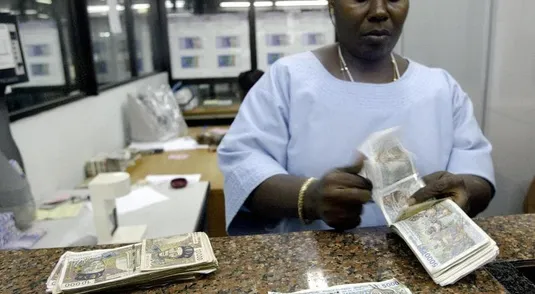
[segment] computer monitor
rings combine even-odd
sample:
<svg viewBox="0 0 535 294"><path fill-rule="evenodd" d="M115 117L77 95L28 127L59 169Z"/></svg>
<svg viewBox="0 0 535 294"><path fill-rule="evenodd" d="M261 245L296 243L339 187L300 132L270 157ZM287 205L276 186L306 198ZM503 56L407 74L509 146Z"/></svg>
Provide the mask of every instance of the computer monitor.
<svg viewBox="0 0 535 294"><path fill-rule="evenodd" d="M26 70L24 58L22 50L18 26L17 20L15 16L0 13L0 89L8 85L20 83L28 81L28 75ZM4 93L0 93L1 96Z"/></svg>

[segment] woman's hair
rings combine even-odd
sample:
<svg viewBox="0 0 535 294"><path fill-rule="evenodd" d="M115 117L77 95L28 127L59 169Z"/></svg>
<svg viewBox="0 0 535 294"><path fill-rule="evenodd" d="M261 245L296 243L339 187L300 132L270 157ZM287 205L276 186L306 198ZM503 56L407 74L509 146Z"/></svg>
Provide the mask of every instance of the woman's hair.
<svg viewBox="0 0 535 294"><path fill-rule="evenodd" d="M243 97L241 98L243 99L258 80L263 76L264 72L260 70L248 70L250 71L243 72L239 75L238 79L238 83L242 92Z"/></svg>

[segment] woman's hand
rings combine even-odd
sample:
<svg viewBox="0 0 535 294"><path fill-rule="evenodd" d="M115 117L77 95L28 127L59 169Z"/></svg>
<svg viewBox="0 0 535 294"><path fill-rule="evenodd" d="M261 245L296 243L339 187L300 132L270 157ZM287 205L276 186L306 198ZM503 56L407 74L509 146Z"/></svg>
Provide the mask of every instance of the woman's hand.
<svg viewBox="0 0 535 294"><path fill-rule="evenodd" d="M423 179L426 184L427 185L418 191L409 199L408 204L411 205L424 202L433 198L440 199L449 197L467 213L469 210L469 197L464 180L461 176L454 175L448 172L437 172L424 177Z"/></svg>
<svg viewBox="0 0 535 294"><path fill-rule="evenodd" d="M421 203L433 198L439 199L449 197L463 209L468 215L473 217L485 209L492 198L494 193L491 184L484 179L473 175L457 175L445 171L433 173L423 178L426 186L415 193L408 201L409 205Z"/></svg>
<svg viewBox="0 0 535 294"><path fill-rule="evenodd" d="M363 204L371 200L371 196L372 184L369 180L358 175L363 166L363 158L356 165L349 167L336 169L328 173L321 179L311 184L305 195L304 210L305 208L305 217L310 220L321 219L330 226L338 230L346 230L354 228L360 224L361 220L360 216L363 210Z"/></svg>

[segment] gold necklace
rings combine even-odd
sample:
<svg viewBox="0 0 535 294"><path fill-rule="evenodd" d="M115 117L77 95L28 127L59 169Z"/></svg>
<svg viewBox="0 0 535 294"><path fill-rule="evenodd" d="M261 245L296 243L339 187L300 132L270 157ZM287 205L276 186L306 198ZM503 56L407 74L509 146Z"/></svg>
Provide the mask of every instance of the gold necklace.
<svg viewBox="0 0 535 294"><path fill-rule="evenodd" d="M353 77L348 67L342 54L340 45L338 45L338 53L341 65L341 71L346 73L348 76L351 82L355 82L354 81ZM393 65L394 71L394 76L393 81L396 81L401 77L399 69L397 62L393 53L391 53L391 61Z"/></svg>

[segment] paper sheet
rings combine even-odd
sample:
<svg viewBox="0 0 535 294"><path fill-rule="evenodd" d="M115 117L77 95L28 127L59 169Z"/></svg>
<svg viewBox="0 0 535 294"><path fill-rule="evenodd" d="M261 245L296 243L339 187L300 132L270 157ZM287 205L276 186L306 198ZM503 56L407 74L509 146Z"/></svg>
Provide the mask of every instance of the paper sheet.
<svg viewBox="0 0 535 294"><path fill-rule="evenodd" d="M169 200L169 198L150 187L146 186L139 188L131 191L131 193L125 196L116 199L117 212L119 215L124 214L141 209L150 205ZM94 211L90 202L87 206L90 211Z"/></svg>
<svg viewBox="0 0 535 294"><path fill-rule="evenodd" d="M41 229L31 229L29 231L23 232L16 240L12 240L1 249L10 250L31 249L46 233L46 231Z"/></svg>
<svg viewBox="0 0 535 294"><path fill-rule="evenodd" d="M117 213L120 214L125 214L129 212L135 211L154 204L168 200L169 198L150 187L147 186L134 190L126 196L122 197L116 199Z"/></svg>
<svg viewBox="0 0 535 294"><path fill-rule="evenodd" d="M206 145L199 145L193 138L189 137L185 137L183 138L179 138L164 142L132 142L128 149L134 149L144 151L149 150L162 149L165 151L174 151L189 150L202 149L206 149L209 147Z"/></svg>
<svg viewBox="0 0 535 294"><path fill-rule="evenodd" d="M0 24L0 70L15 68L16 65L14 55L12 51L12 41L8 27L4 24Z"/></svg>
<svg viewBox="0 0 535 294"><path fill-rule="evenodd" d="M179 178L185 178L188 182L188 184L198 183L199 182L201 178L201 174L174 174L170 175L150 175L146 176L145 180L151 184L156 185L169 182L174 179Z"/></svg>
<svg viewBox="0 0 535 294"><path fill-rule="evenodd" d="M41 209L37 210L36 219L39 221L49 219L47 220L52 220L68 218L75 217L79 214L81 209L85 203L65 203L60 205L59 205L53 209Z"/></svg>

